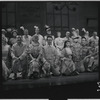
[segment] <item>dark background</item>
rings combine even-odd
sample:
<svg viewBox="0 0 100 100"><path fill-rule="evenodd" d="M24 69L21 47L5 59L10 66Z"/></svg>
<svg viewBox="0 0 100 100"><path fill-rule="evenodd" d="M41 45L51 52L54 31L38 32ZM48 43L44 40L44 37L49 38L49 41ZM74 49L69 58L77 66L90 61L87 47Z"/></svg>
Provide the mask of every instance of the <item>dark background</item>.
<svg viewBox="0 0 100 100"><path fill-rule="evenodd" d="M91 36L93 30L99 31L98 30L98 16L99 10L98 12L99 2L82 2L76 1L66 2L62 1L52 2L47 1L49 2L2 2L2 28L5 28L14 27L18 29L20 25L22 25L29 30L29 34L32 35L34 34L34 25L38 25L40 28L41 34L44 35L45 35L44 24L50 25L51 29L52 29L52 33L56 36L56 32L59 31L63 32L62 33L62 36L65 36L65 32L68 30L70 31L72 27L82 29L80 28L85 27L87 31L88 29L90 33ZM80 34L82 35L81 32Z"/></svg>

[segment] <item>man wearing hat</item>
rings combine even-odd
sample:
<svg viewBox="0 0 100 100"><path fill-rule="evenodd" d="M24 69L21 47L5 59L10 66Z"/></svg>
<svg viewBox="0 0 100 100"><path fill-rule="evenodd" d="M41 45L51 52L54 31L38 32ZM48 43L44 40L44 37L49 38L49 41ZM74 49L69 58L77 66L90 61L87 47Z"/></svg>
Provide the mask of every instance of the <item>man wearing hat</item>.
<svg viewBox="0 0 100 100"><path fill-rule="evenodd" d="M22 42L22 36L18 35L17 38L17 43L13 44L11 54L13 61L13 62L12 66L13 64L12 68L14 73L14 79L17 79L17 73L20 71L22 71L22 78L26 78L27 74L27 62L26 53L27 45L26 44Z"/></svg>
<svg viewBox="0 0 100 100"><path fill-rule="evenodd" d="M43 37L40 33L39 27L38 26L34 26L35 30L35 35L39 36L38 37L38 41L42 47L43 45ZM34 35L33 34L33 36L34 36Z"/></svg>
<svg viewBox="0 0 100 100"><path fill-rule="evenodd" d="M47 37L50 36L52 37L53 41L52 42L52 46L54 46L54 41L55 37L51 34L51 28L47 25L45 25L45 30L47 35L45 36L44 37L45 43L47 46Z"/></svg>

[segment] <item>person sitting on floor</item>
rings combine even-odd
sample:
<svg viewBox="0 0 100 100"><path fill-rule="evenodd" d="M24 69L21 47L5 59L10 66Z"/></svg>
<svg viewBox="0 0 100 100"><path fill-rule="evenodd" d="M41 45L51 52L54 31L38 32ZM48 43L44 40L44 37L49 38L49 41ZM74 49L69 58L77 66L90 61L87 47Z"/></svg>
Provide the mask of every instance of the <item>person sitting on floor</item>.
<svg viewBox="0 0 100 100"><path fill-rule="evenodd" d="M11 52L11 55L13 60L12 65L12 69L14 73L14 79L17 79L17 74L19 71L22 72L22 77L23 79L27 78L27 60L26 53L27 45L26 44L22 42L22 36L18 35L17 38L17 43L13 44Z"/></svg>
<svg viewBox="0 0 100 100"><path fill-rule="evenodd" d="M83 66L84 70L85 71L86 71L85 58L85 57L89 55L89 48L87 44L87 39L84 37L82 37L81 42L81 46L82 46L81 50L81 54L80 57L81 55L80 61L81 59L81 66Z"/></svg>
<svg viewBox="0 0 100 100"><path fill-rule="evenodd" d="M89 72L93 71L97 71L98 70L99 62L99 53L98 55L99 51L99 46L95 45L95 41L91 41L90 44L89 51L89 55L84 58L87 66L86 67L86 71L90 71Z"/></svg>
<svg viewBox="0 0 100 100"><path fill-rule="evenodd" d="M65 40L64 46L64 50L63 48L61 55L62 53L61 57L62 59L61 72L62 75L78 75L79 74L76 70L75 65L72 59L72 51L70 47L71 45L69 40L67 40L66 42Z"/></svg>
<svg viewBox="0 0 100 100"><path fill-rule="evenodd" d="M46 61L50 64L50 70L52 73L52 74L57 76L60 75L60 66L57 66L59 61L58 62L59 59L57 51L55 47L53 45L52 47L52 42L53 40L52 36L47 36L47 46L46 44L43 48L43 56Z"/></svg>
<svg viewBox="0 0 100 100"><path fill-rule="evenodd" d="M29 65L28 76L30 79L33 78L39 78L40 76L40 71L42 63L42 59L41 61L42 57L42 47L39 42L39 40L38 42L39 38L37 34L35 34L32 38L32 42L29 46L28 56L32 59L29 60Z"/></svg>

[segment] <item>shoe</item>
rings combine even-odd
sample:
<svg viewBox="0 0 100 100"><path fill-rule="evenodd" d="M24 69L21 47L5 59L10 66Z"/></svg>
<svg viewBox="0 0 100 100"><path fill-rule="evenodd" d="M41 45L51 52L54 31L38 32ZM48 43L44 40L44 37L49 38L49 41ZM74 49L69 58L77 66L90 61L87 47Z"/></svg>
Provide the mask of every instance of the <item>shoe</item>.
<svg viewBox="0 0 100 100"><path fill-rule="evenodd" d="M70 75L74 76L75 75L79 75L79 72L77 71L75 71Z"/></svg>

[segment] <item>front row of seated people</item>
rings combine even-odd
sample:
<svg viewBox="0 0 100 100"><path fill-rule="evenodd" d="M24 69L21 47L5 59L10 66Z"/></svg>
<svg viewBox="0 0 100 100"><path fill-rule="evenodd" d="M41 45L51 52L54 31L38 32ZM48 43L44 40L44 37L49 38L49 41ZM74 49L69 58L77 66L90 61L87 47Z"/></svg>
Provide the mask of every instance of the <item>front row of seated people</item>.
<svg viewBox="0 0 100 100"><path fill-rule="evenodd" d="M32 78L48 77L52 75L56 76L63 75L67 75L65 76L72 75L77 75L82 72L89 71L89 72L98 70L98 62L99 58L98 51L98 46L95 46L95 42L93 41L89 42L89 46L87 46L86 38L84 37L82 37L81 41L81 45L78 41L79 37L77 37L73 38L73 44L68 40L65 41L63 45L64 45L64 49L61 44L61 46L56 48L56 47L52 45L53 38L51 37L53 36L47 36L47 45L43 46L40 45L38 41L39 40L38 35L34 35L32 39L31 44L27 45L23 42L22 41L22 36L19 35L15 38L17 39L17 43L13 44L11 48L10 47L7 43L6 39L3 35L2 38L2 67L3 73L2 73L4 81L5 80L7 80L11 72L11 70L10 70L11 68L14 74L14 79L17 79L17 73L20 72L21 72L22 76L23 79L27 78L34 79ZM10 63L11 61L11 65Z"/></svg>

